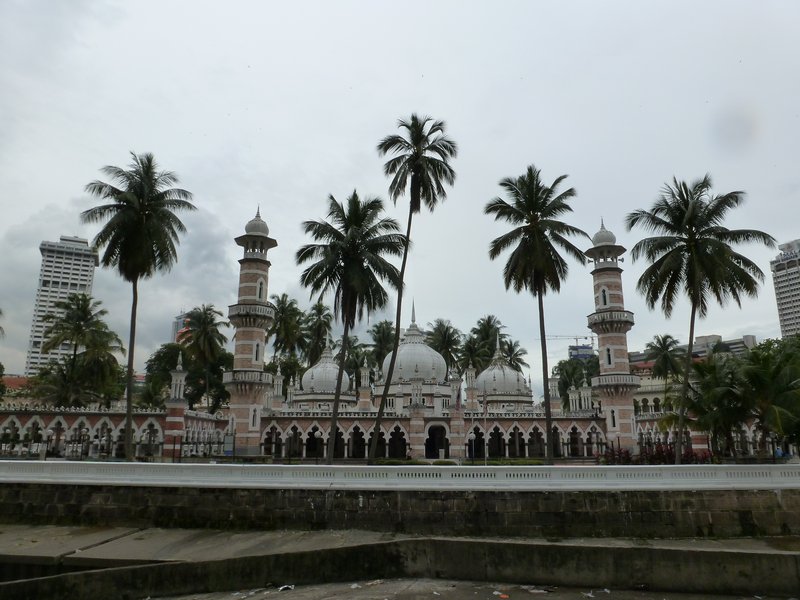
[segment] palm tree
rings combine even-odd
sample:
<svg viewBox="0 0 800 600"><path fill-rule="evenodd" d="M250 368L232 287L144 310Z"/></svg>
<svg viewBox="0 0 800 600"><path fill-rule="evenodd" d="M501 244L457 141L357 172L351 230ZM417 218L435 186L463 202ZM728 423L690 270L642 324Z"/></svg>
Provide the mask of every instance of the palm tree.
<svg viewBox="0 0 800 600"><path fill-rule="evenodd" d="M210 387L211 367L218 363L220 357L228 340L226 336L220 332L220 327L230 327L229 321L219 321L217 317L223 317L223 313L215 308L213 304L208 305L204 304L189 311L185 320L186 326L181 332L177 341L185 345L189 351L190 355L202 366L205 374L205 391L207 406L210 410L211 400L209 392Z"/></svg>
<svg viewBox="0 0 800 600"><path fill-rule="evenodd" d="M304 351L306 344L303 328L304 315L296 300L284 293L280 295L272 295L271 298L275 307L275 314L273 324L268 333L268 337L274 336L273 346L275 351L273 355L284 354L299 354Z"/></svg>
<svg viewBox="0 0 800 600"><path fill-rule="evenodd" d="M504 340L508 335L500 331L505 327L501 322L499 318L494 315L488 314L477 321L476 326L471 329L471 334L475 336L479 342L487 347L490 356L493 356L496 350L497 339Z"/></svg>
<svg viewBox="0 0 800 600"><path fill-rule="evenodd" d="M400 284L397 295L395 330L391 359L384 377L385 382L375 423L375 432L379 431L393 374L399 347L402 311L403 288L410 241L413 215L420 212L423 203L431 212L446 195L445 185L454 185L455 172L448 162L457 156L457 144L445 136L445 123L426 116L421 117L413 113L408 120L399 119L398 128L405 130L406 135L389 135L379 142L377 149L380 156L393 155L384 165L384 174L392 177L389 189L391 200L396 203L409 187L409 211L400 271ZM373 462L376 456L379 435L374 435L369 454L369 461Z"/></svg>
<svg viewBox="0 0 800 600"><path fill-rule="evenodd" d="M567 176L561 175L549 187L542 182L539 169L532 165L519 177L502 179L500 183L510 201L497 197L486 205L484 212L511 224L515 228L490 242L489 257L495 259L508 249L515 245L504 267L503 276L506 289L512 287L517 292L527 290L537 297L538 303L547 445L546 458L552 458L552 420L549 390L545 323L543 297L547 291L558 292L568 272L568 266L558 251L559 247L583 265L586 259L582 251L568 240L567 236L577 235L589 238L585 232L558 220L563 214L573 212L567 201L577 194L572 187L558 194L557 187Z"/></svg>
<svg viewBox="0 0 800 600"><path fill-rule="evenodd" d="M333 316L328 306L321 302L316 302L305 315L302 323L306 344L305 355L307 363L310 366L315 364L319 359L326 346L331 333Z"/></svg>
<svg viewBox="0 0 800 600"><path fill-rule="evenodd" d="M663 379L665 383L664 394L664 404L668 399L668 395L670 386L678 375L682 372L682 363L685 351L679 347L679 341L670 334L655 335L652 341L647 343L645 349L645 357L647 361L653 361L652 372L653 377Z"/></svg>
<svg viewBox="0 0 800 600"><path fill-rule="evenodd" d="M382 366L385 356L392 352L395 331L394 324L388 320L383 320L373 325L368 332L371 337L373 342L372 353L378 368Z"/></svg>
<svg viewBox="0 0 800 600"><path fill-rule="evenodd" d="M502 356L511 369L521 373L523 367L529 367L529 364L523 359L527 355L527 351L525 348L521 347L519 341L510 339L500 339L500 348Z"/></svg>
<svg viewBox="0 0 800 600"><path fill-rule="evenodd" d="M300 283L310 289L311 296L321 297L330 291L334 297L334 313L342 322L344 329L329 434L327 463L332 464L337 433L338 412L349 334L357 319L384 307L389 297L381 282L385 281L398 290L401 286L400 273L385 257L402 255L405 241L395 220L383 216L383 202L376 198L367 198L362 201L355 192L342 204L331 195L329 199L328 221L307 221L303 224L304 230L316 243L303 246L297 251L296 260L299 265L312 262L301 274Z"/></svg>
<svg viewBox="0 0 800 600"><path fill-rule="evenodd" d="M578 389L583 386L586 379L584 364L580 359L574 358L559 361L552 371L553 376L558 378L558 390L563 410L569 410L569 390L573 388Z"/></svg>
<svg viewBox="0 0 800 600"><path fill-rule="evenodd" d="M4 337L5 333L3 328L4 327L0 326L0 338ZM0 310L0 318L2 318L3 314L3 312L1 308Z"/></svg>
<svg viewBox="0 0 800 600"><path fill-rule="evenodd" d="M696 318L705 317L712 299L722 306L731 298L739 307L743 296L757 297L758 283L763 280L763 273L754 262L734 251L731 245L746 242L759 242L774 248L775 239L763 232L751 229L729 230L721 224L728 212L742 204L745 192L737 191L713 196L710 175L703 178L690 184L673 178L673 185L666 184L650 210L637 209L625 218L628 231L637 226L656 235L638 241L631 251L632 259L644 258L649 264L637 282L637 288L645 297L648 308L653 309L659 302L666 317L670 317L680 295L685 293L690 303L690 322L682 388L679 400L675 460L680 465L683 438L683 431Z"/></svg>
<svg viewBox="0 0 800 600"><path fill-rule="evenodd" d="M160 171L152 153L137 155L131 152L132 160L128 170L113 166L105 166L100 170L114 183L107 183L96 180L88 184L85 189L90 195L108 202L82 212L82 222L105 222L102 228L92 242L95 248L105 247L102 259L103 266L115 268L126 282L131 283L132 297L127 374L125 444L126 460L133 460L132 435L133 431L132 406L136 320L138 301L138 281L152 277L155 273L168 271L177 259L177 246L180 234L185 232L185 227L174 211L195 209L190 192L172 186L178 182L177 176L171 171Z"/></svg>
<svg viewBox="0 0 800 600"><path fill-rule="evenodd" d="M449 320L439 318L435 320L433 324L428 324L429 330L426 334L426 344L442 355L445 361L448 374L452 367L456 365L461 346L462 335L460 331L452 325Z"/></svg>
<svg viewBox="0 0 800 600"><path fill-rule="evenodd" d="M477 374L484 370L489 364L492 358L492 353L489 346L486 342L482 341L473 333L464 337L458 358L458 363L459 371L463 374L465 370L471 367L475 369Z"/></svg>

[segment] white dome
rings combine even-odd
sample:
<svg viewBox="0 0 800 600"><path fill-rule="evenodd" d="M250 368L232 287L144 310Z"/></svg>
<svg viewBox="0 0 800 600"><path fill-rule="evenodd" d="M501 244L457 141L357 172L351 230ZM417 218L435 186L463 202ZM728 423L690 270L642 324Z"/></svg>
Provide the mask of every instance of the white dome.
<svg viewBox="0 0 800 600"><path fill-rule="evenodd" d="M260 208L259 208L255 217L246 224L245 228L246 234L254 234L268 236L269 234L269 229L265 221L263 221L260 215Z"/></svg>
<svg viewBox="0 0 800 600"><path fill-rule="evenodd" d="M485 394L526 395L530 395L530 389L524 377L520 372L513 370L502 356L498 348L489 366L477 376L475 383L479 395Z"/></svg>
<svg viewBox="0 0 800 600"><path fill-rule="evenodd" d="M592 240L593 246L608 245L616 245L616 236L605 228L603 223L601 219L601 227L599 231L593 236Z"/></svg>
<svg viewBox="0 0 800 600"><path fill-rule="evenodd" d="M406 331L404 338L398 348L398 356L392 378L393 383L405 379L420 378L424 380L434 380L439 383L445 380L447 373L446 363L442 355L437 352L425 343L423 334L416 324L412 313L412 322ZM382 367L383 373L387 374L392 353L389 353L384 359Z"/></svg>
<svg viewBox="0 0 800 600"><path fill-rule="evenodd" d="M317 363L311 367L303 374L301 382L304 393L335 393L337 376L339 369L333 358L332 352L330 348L326 347ZM349 389L350 382L348 374L344 371L342 381L342 391L345 392Z"/></svg>

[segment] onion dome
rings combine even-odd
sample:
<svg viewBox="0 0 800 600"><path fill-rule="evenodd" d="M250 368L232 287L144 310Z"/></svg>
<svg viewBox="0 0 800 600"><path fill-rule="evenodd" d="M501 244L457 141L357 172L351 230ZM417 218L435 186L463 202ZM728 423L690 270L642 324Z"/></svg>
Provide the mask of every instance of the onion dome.
<svg viewBox="0 0 800 600"><path fill-rule="evenodd" d="M616 245L616 236L612 232L607 230L604 226L602 219L601 220L601 227L599 231L592 237L592 242L594 246L609 245Z"/></svg>
<svg viewBox="0 0 800 600"><path fill-rule="evenodd" d="M443 382L447 374L446 362L441 355L425 343L423 334L416 324L415 319L415 311L412 307L412 323L406 330L405 335L398 348L398 356L393 374L392 383L398 382L402 379L414 379L433 380L437 382ZM383 372L387 373L392 354L390 352L384 359L382 367Z"/></svg>
<svg viewBox="0 0 800 600"><path fill-rule="evenodd" d="M246 224L245 230L247 234L254 235L260 235L269 236L269 229L265 221L260 217L260 206L255 217Z"/></svg>
<svg viewBox="0 0 800 600"><path fill-rule="evenodd" d="M323 352L319 360L303 374L301 381L304 393L335 393L337 376L338 376L339 366L334 362L332 351L330 347L326 347ZM342 381L342 390L345 391L349 389L350 382L348 374L344 371Z"/></svg>
<svg viewBox="0 0 800 600"><path fill-rule="evenodd" d="M502 355L498 337L496 350L490 365L477 376L475 386L480 394L524 395L529 396L531 391L525 378L521 373L512 369Z"/></svg>

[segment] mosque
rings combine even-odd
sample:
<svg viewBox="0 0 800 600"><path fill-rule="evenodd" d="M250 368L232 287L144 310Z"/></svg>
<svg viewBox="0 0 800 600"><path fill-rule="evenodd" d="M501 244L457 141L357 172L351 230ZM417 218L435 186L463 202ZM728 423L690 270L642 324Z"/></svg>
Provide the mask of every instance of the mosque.
<svg viewBox="0 0 800 600"><path fill-rule="evenodd" d="M241 248L237 303L229 306L228 317L234 329L234 367L222 377L230 396L229 407L216 414L189 410L183 395L186 374L179 365L172 373L172 383L165 410L143 409L134 411L133 422L137 456L150 460L179 460L195 456L267 457L276 460L324 460L331 429L331 415L338 367L329 348L303 375L299 384L265 371L266 333L274 319L274 308L269 301L269 250L278 245L258 212L235 241ZM463 375L448 371L443 357L426 344L413 312L402 339L378 437L378 456L386 458L450 459L464 461L488 458L537 458L545 456L545 411L542 403L535 403L529 382L496 353L488 367L480 373L468 368ZM625 309L620 262L625 250L603 223L585 252L592 265L594 308L586 322L597 338L600 372L587 387L569 390L568 407L563 408L554 380L550 380L553 457L591 459L610 447L625 448L635 454L648 445L671 442L675 433L659 423L670 407L663 397L664 383L653 379L646 369L631 369L626 335L634 324L634 314ZM96 407L73 409L24 403L0 405L0 454L49 452L58 456L100 458L121 455L125 423L125 410ZM356 386L344 375L333 458L362 460L368 455L380 398L375 394L385 386L380 371L373 387L365 368ZM735 433L742 454L755 453L757 432L754 425ZM705 433L685 431L686 444L701 452L709 447ZM391 356L385 357L382 372L386 373Z"/></svg>

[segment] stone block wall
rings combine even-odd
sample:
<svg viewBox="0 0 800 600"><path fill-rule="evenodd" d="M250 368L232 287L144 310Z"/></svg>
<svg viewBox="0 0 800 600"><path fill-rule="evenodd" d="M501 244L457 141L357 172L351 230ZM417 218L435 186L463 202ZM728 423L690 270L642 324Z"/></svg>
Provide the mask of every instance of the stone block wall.
<svg viewBox="0 0 800 600"><path fill-rule="evenodd" d="M9 523L239 529L332 529L357 529L427 535L550 538L591 537L677 538L800 535L800 490L694 491L520 492L406 491L356 491L297 489L186 488L32 484L10 484L0 486L0 522Z"/></svg>

